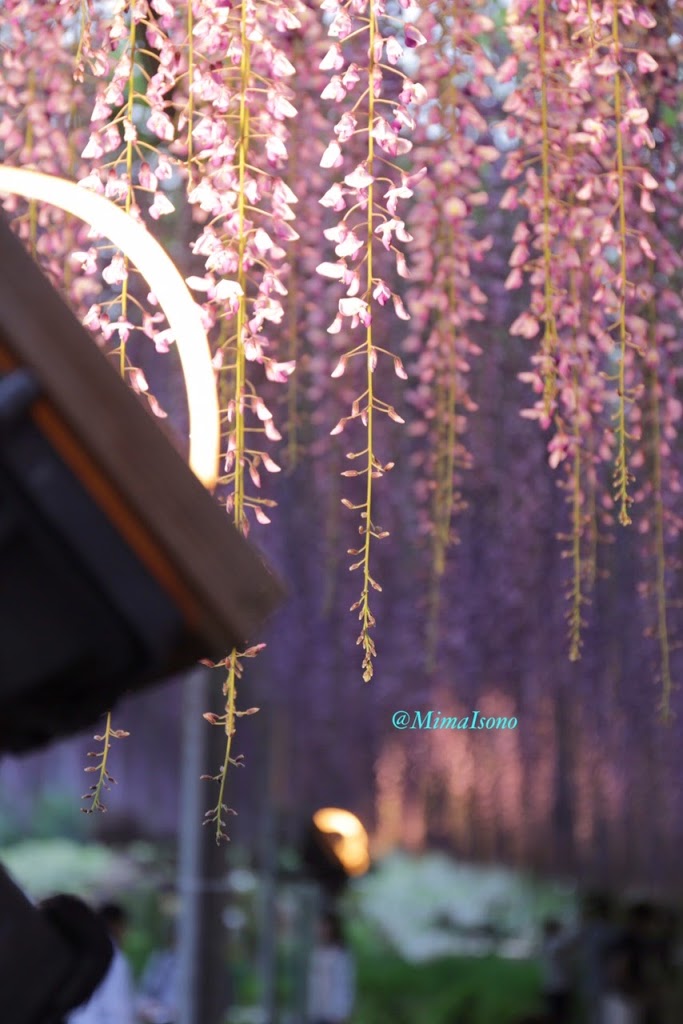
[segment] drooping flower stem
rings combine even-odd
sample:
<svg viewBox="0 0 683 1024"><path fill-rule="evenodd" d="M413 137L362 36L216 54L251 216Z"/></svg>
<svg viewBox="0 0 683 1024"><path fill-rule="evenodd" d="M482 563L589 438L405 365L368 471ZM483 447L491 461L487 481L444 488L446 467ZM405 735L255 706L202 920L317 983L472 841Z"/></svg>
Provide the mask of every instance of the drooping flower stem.
<svg viewBox="0 0 683 1024"><path fill-rule="evenodd" d="M188 56L187 80L188 100L186 112L187 120L187 172L191 182L193 175L192 171L194 148L193 132L194 114L194 76L195 62L194 39L194 23L193 0L187 0L187 19L186 23Z"/></svg>
<svg viewBox="0 0 683 1024"><path fill-rule="evenodd" d="M618 192L617 206L620 268L619 273L619 304L618 319L619 341L619 364L617 373L618 391L618 407L616 415L617 431L617 449L614 478L616 496L619 506L619 521L623 526L632 523L628 510L632 500L628 492L630 477L628 466L626 412L626 368L627 346L626 303L628 282L627 275L627 237L623 141L622 134L622 88L621 81L619 25L619 1L613 0L612 38L616 68L614 83L614 105L616 144L616 169Z"/></svg>
<svg viewBox="0 0 683 1024"><path fill-rule="evenodd" d="M662 459L662 436L658 379L655 358L654 365L649 367L645 375L650 407L651 470L650 475L654 513L655 587L657 614L657 637L659 646L662 693L659 708L662 719L667 723L672 719L671 698L673 687L671 668L671 647L669 623L669 606L666 577L667 572ZM650 350L656 355L656 334L657 314L656 303L653 297L648 304L649 336Z"/></svg>
<svg viewBox="0 0 683 1024"><path fill-rule="evenodd" d="M244 403L245 396L246 362L244 336L247 320L247 285L245 265L246 238L245 234L246 202L245 188L249 146L249 111L247 102L250 74L250 43L247 32L247 7L244 1L241 6L240 17L241 58L240 73L239 131L237 143L238 173L239 190L238 195L238 280L241 290L236 320L235 361L235 420L234 485L234 522L237 528L243 531L245 514L244 509L245 428Z"/></svg>
<svg viewBox="0 0 683 1024"><path fill-rule="evenodd" d="M650 375L650 389L652 428L652 482L654 510L656 574L657 631L660 653L660 666L662 685L660 712L665 722L671 719L671 697L673 686L671 671L671 650L668 620L668 605L666 581L666 557L664 523L664 511L662 489L661 432L656 377L653 371Z"/></svg>
<svg viewBox="0 0 683 1024"><path fill-rule="evenodd" d="M595 30L594 17L592 5L592 0L586 0L586 10L588 25L589 47L589 52L592 56L595 46Z"/></svg>
<svg viewBox="0 0 683 1024"><path fill-rule="evenodd" d="M133 172L134 144L133 123L133 111L135 99L135 66L137 25L132 9L129 9L130 24L128 42L130 66L127 87L125 126L125 159L127 188L124 207L126 214L130 214L134 201ZM112 712L108 710L100 760L98 780L89 797L91 804L89 811L106 810L101 799L103 790L109 782L113 781L107 770L107 765L111 740L128 734L112 728ZM128 256L123 256L124 278L121 284L120 303L120 316L123 321L128 320L128 293L129 263ZM119 336L119 373L124 380L126 372L126 340L122 331ZM83 8L83 18L87 18L87 9Z"/></svg>
<svg viewBox="0 0 683 1024"><path fill-rule="evenodd" d="M583 624L582 607L585 599L582 591L583 575L582 542L583 517L582 512L582 488L581 484L582 466L581 448L577 438L574 448L572 472L572 545L571 549L572 565L571 604L569 615L569 637L570 641L569 658L572 662L579 660L582 643L581 633ZM573 376L574 392L578 396L578 373L575 368Z"/></svg>
<svg viewBox="0 0 683 1024"><path fill-rule="evenodd" d="M578 340L579 323L573 329L573 341L572 350L573 364L571 378L574 413L572 429L574 437L571 473L571 505L572 539L571 544L572 580L570 589L569 629L569 660L574 661L580 660L583 643L582 634L584 621L582 609L587 600L584 590L590 587L594 576L594 569L590 563L590 555L585 559L583 537L586 520L590 521L590 515L584 515L584 478L586 471L582 449L581 404ZM579 293L578 272L574 269L570 274L569 288L571 308L578 309L580 304Z"/></svg>
<svg viewBox="0 0 683 1024"><path fill-rule="evenodd" d="M375 621L370 609L369 590L371 585L377 586L372 580L370 568L371 539L373 535L372 517L373 477L375 459L373 449L374 380L373 375L373 327L371 319L366 328L365 346L367 361L367 468L365 510L360 514L365 520L363 554L363 585L359 617L362 623L359 641L363 645L364 655L362 666L364 681L369 681L373 674L372 658L375 653L375 646L369 632ZM375 87L374 74L377 21L373 0L370 3L369 35L368 96L368 146L367 167L369 175L373 175L374 149ZM367 286L365 300L371 302L373 279L373 236L374 180L370 180L367 191L366 276Z"/></svg>
<svg viewBox="0 0 683 1024"><path fill-rule="evenodd" d="M112 722L112 717L111 712L107 712L104 735L102 739L103 746L100 755L100 762L96 767L99 773L97 782L92 791L90 808L88 808L88 812L102 811L106 810L102 800L103 791L106 787L107 782L110 778L107 771L107 765L109 753L111 746Z"/></svg>
<svg viewBox="0 0 683 1024"><path fill-rule="evenodd" d="M370 632L376 623L370 607L370 589L382 591L370 572L373 543L390 535L373 521L374 499L373 481L392 469L395 462L380 463L375 450L378 431L377 418L384 415L396 423L405 423L394 407L379 397L375 375L379 361L392 360L396 376L408 379L400 356L377 343L372 309L391 301L398 319L411 319L400 295L391 289L382 269L386 262L383 250L392 254L397 277L409 277L405 256L397 244L413 240L403 220L397 217L398 201L414 194L411 186L424 177L425 168L408 175L394 159L411 151L413 142L398 135L402 127L415 126L407 105L424 100L404 72L381 61L384 43L394 64L404 51L395 37L382 38L379 21L384 15L383 4L371 0L361 16L348 2L337 7L345 42L367 33L367 65L363 66L363 91L333 129L338 138L329 144L320 160L320 167L341 167L344 163L342 145L367 132L367 144L362 162L343 177L343 188L336 182L319 201L322 205L345 211L338 224L323 233L336 243L337 263L321 262L316 269L321 276L344 282L347 296L339 300L337 314L327 333L338 334L347 320L351 329L363 326L363 339L342 355L330 376L343 377L350 360L364 361L362 393L352 401L350 415L342 417L330 433L339 435L348 423L359 419L365 429L363 449L347 452L347 459L361 459L362 469L347 469L340 474L348 478L367 475L364 500L355 503L342 497L342 505L361 514L359 532L363 540L360 547L347 549L348 554L360 557L348 569L361 572L363 579L360 595L349 610L358 612L361 627L356 644L363 647L363 680L372 679L375 644ZM321 95L345 98L359 81L359 66L352 60L344 77L334 76ZM395 100L381 95L383 75L391 73L399 79L401 91ZM320 64L322 69L342 68L345 58L335 43ZM403 26L408 46L422 45L426 38L412 25ZM340 25L333 19L328 34L336 34ZM348 9L357 16L347 21ZM364 127L356 127L361 117ZM382 165L376 178L375 167Z"/></svg>
<svg viewBox="0 0 683 1024"><path fill-rule="evenodd" d="M454 478L456 443L456 431L457 373L454 344L449 344L447 350L446 373L447 381L443 398L444 424L442 435L442 449L435 493L434 521L435 525L434 570L437 577L441 577L445 572L446 552L450 544L451 524L455 498L454 489ZM448 308L451 313L455 312L457 304L453 279L451 278L447 286ZM454 245L453 228L448 224L449 250Z"/></svg>
<svg viewBox="0 0 683 1024"><path fill-rule="evenodd" d="M234 379L235 429L233 492L234 499L233 520L238 530L245 532L246 523L244 506L245 492L244 484L245 454L245 410L246 360L244 338L247 321L247 277L245 267L246 231L246 198L245 189L250 137L247 97L250 79L250 43L247 32L247 5L243 0L240 11L241 63L240 68L239 132L237 141L238 195L238 280L241 290L236 320ZM224 798L235 726L237 690L236 685L236 674L239 655L237 649L233 649L229 659L229 669L223 692L226 700L224 722L226 738L225 754L220 774L219 793L215 816L216 842L226 837L224 826L225 803Z"/></svg>
<svg viewBox="0 0 683 1024"><path fill-rule="evenodd" d="M288 467L290 471L295 469L299 460L299 378L297 374L293 374L289 380L287 402L288 411L287 422L287 439ZM298 345L298 276L295 263L291 269L288 281L287 314L290 326L288 352L288 359L296 362L299 356Z"/></svg>
<svg viewBox="0 0 683 1024"><path fill-rule="evenodd" d="M551 199L550 190L550 148L548 114L548 79L546 37L546 0L539 0L538 8L539 26L539 63L541 106L541 155L543 210L543 244L544 294L543 375L545 412L548 417L554 402L556 390L556 376L554 359L557 342L557 332L554 315L550 226Z"/></svg>
<svg viewBox="0 0 683 1024"><path fill-rule="evenodd" d="M416 130L421 147L415 163L433 166L418 186L420 199L411 212L409 224L416 237L417 260L413 273L420 293L408 344L419 354L413 370L424 387L412 400L423 417L424 454L418 454L415 465L422 466L415 485L421 529L431 540L431 559L426 634L426 668L431 672L435 667L442 602L441 590L449 548L458 540L454 525L455 514L464 507L460 486L470 460L465 437L468 412L475 408L468 395L471 358L481 351L469 336L469 325L483 317L479 309L488 299L474 282L473 264L480 261L490 245L491 238L476 239L475 207L486 203L484 165L498 154L494 148L485 146L479 132L469 136L468 125L478 122L477 102L491 94L485 78L492 70L486 60L480 61L478 34L491 31L494 24L481 14L480 3L467 4L465 9L449 0L443 0L424 12L428 53L423 57L422 72L439 113L438 141L432 125L417 123ZM473 78L464 89L449 68L455 51Z"/></svg>
<svg viewBox="0 0 683 1024"><path fill-rule="evenodd" d="M90 37L90 13L88 0L80 0L80 28L77 48L74 63L76 80L82 80L83 75L84 53L90 49L91 40Z"/></svg>
<svg viewBox="0 0 683 1024"><path fill-rule="evenodd" d="M296 468L299 456L299 374L295 373L288 378L287 409L287 464L290 472ZM293 259L289 273L286 312L286 317L289 329L288 359L296 363L299 356L299 303L297 265L297 260ZM296 183L298 168L298 147L296 143L292 148L289 164L289 179ZM293 43L293 57L297 59L293 62L298 65L301 54L301 49L296 38Z"/></svg>
<svg viewBox="0 0 683 1024"><path fill-rule="evenodd" d="M446 566L446 555L451 542L452 519L455 502L454 480L456 449L456 408L458 396L457 381L456 350L451 338L447 337L445 341L446 349L445 376L439 375L436 382L435 411L435 475L432 508L433 536L432 553L433 557L426 639L426 663L428 671L433 671L436 661L441 605L441 588ZM449 313L455 313L457 306L457 299L454 281L451 275L446 286ZM453 226L449 221L445 233L446 252L452 251L455 244Z"/></svg>
<svg viewBox="0 0 683 1024"><path fill-rule="evenodd" d="M83 769L87 773L98 773L98 779L81 799L90 801L90 806L82 808L83 813L89 814L99 810L102 814L107 809L102 800L103 792L116 782L108 770L108 761L112 740L124 738L130 734L124 730L112 728L111 712L106 714L105 729L103 735L97 735L93 738L102 744L101 750L96 752L89 752L88 757L99 759L98 763Z"/></svg>
<svg viewBox="0 0 683 1024"><path fill-rule="evenodd" d="M127 189L124 208L126 213L130 214L134 199L133 182L133 169L134 147L132 131L135 94L135 66L137 25L131 9L129 13L130 18L129 37L128 41L130 66L127 88L126 107L126 128L125 132L126 142L125 160ZM123 257L125 272L121 287L121 317L124 321L128 319L128 294L129 262L127 256ZM119 371L121 376L125 378L126 366L126 342L122 333L119 338Z"/></svg>
<svg viewBox="0 0 683 1024"><path fill-rule="evenodd" d="M130 68L128 82L128 89L126 101L126 115L128 123L132 126L133 120L133 111L135 96L135 89L134 80L135 72L136 38L137 26L131 11L130 17L129 38L129 52ZM133 143L129 138L126 147L126 171L129 188L125 201L125 211L129 214L132 202Z"/></svg>
<svg viewBox="0 0 683 1024"><path fill-rule="evenodd" d="M297 467L299 455L299 379L298 374L293 374L289 379L288 386L287 407L288 405L287 434L288 467L290 471ZM296 361L299 355L298 348L298 304L296 263L291 269L288 281L287 314L290 327L289 336L288 356L289 360Z"/></svg>
<svg viewBox="0 0 683 1024"><path fill-rule="evenodd" d="M594 473L591 468L590 475L587 481L588 493L589 552L587 562L587 581L590 588L594 585L597 577L597 565L599 536L599 529L597 499L597 485ZM595 460L593 447L594 441L592 437L590 440L587 460L589 467L593 466Z"/></svg>
<svg viewBox="0 0 683 1024"><path fill-rule="evenodd" d="M31 253L35 259L36 251L38 219L37 210L37 203L32 199L28 204L29 236L28 240ZM34 130L32 121L29 115L27 119L25 138L25 149L30 152L33 148L34 144ZM35 76L35 72L32 68L28 75L29 93L28 109L30 110L34 102L36 81Z"/></svg>
<svg viewBox="0 0 683 1024"><path fill-rule="evenodd" d="M219 790L215 814L215 834L217 843L228 837L224 828L224 815L227 811L227 806L225 802L225 793L229 766L233 763L232 756L232 745L235 732L236 706L236 678L237 652L233 650L229 660L229 671L223 687L223 694L225 698L225 706L224 725L226 740L224 759L219 778Z"/></svg>

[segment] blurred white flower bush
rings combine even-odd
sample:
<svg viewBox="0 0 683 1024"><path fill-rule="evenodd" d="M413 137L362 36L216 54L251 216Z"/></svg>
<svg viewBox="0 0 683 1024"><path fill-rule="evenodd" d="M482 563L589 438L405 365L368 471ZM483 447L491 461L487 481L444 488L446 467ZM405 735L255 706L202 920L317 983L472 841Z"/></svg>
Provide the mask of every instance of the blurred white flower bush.
<svg viewBox="0 0 683 1024"><path fill-rule="evenodd" d="M98 844L84 844L66 839L29 839L0 850L0 860L20 887L32 898L41 899L58 892L75 894L87 899L98 899L128 890L140 880L143 865L128 854L118 853Z"/></svg>
<svg viewBox="0 0 683 1024"><path fill-rule="evenodd" d="M493 953L510 959L532 955L541 919L551 912L566 920L573 915L574 894L572 889L559 883L541 882L502 867L480 867L456 862L444 854L430 853L420 856L396 852L379 863L371 873L354 883L351 898L358 912L377 928L405 960L416 962L452 955L487 955Z"/></svg>

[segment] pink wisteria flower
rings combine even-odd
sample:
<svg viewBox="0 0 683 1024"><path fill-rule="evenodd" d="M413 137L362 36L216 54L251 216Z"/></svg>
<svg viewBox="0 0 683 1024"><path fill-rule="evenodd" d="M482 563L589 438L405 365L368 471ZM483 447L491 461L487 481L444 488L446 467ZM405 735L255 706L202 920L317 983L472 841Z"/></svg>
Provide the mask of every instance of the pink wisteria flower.
<svg viewBox="0 0 683 1024"><path fill-rule="evenodd" d="M340 144L336 141L332 141L328 145L320 161L320 166L324 168L337 167L342 165L343 161Z"/></svg>
<svg viewBox="0 0 683 1024"><path fill-rule="evenodd" d="M334 436L342 432L347 424L357 421L372 434L372 422L379 414L402 424L403 420L394 407L381 400L371 380L383 358L391 358L395 374L404 378L403 362L383 345L375 344L376 330L372 307L391 307L399 321L410 319L402 299L388 283L392 277L408 277L409 271L401 245L413 240L398 212L401 201L413 197L412 185L422 178L420 171L411 183L410 174L394 163L412 151L412 141L401 133L415 129L416 120L407 105L425 102L427 91L412 80L401 67L405 47L410 50L424 44L426 38L415 24L394 17L394 30L386 35L379 29L384 6L374 0L354 0L342 9L335 0L323 0L322 8L334 14L327 32L337 40L321 60L321 68L334 73L322 90L322 98L338 104L351 103L334 125L335 139L327 144L319 164L324 171L338 171L339 178L328 183L319 203L339 215L337 223L324 229L324 237L334 244L337 263L326 260L317 264L317 274L346 288L346 296L338 300L338 311L325 333L337 337L362 327L365 339L340 356L331 376L346 379L350 361L365 373L366 391L358 398L350 398L352 415L342 418L330 432ZM353 607L360 610L364 679L371 678L374 646L370 631L374 624L368 596L371 589L380 589L370 572L369 547L374 537L385 535L361 523L367 554L364 560L364 588L359 602ZM388 470L392 464L381 465L370 444L364 454L365 469L344 470L344 476L366 474L369 484ZM351 506L346 498L343 503L367 513L367 505Z"/></svg>
<svg viewBox="0 0 683 1024"><path fill-rule="evenodd" d="M358 165L355 169L344 177L344 183L352 189L357 190L367 189L375 180L372 174L368 170L366 162Z"/></svg>
<svg viewBox="0 0 683 1024"><path fill-rule="evenodd" d="M339 300L339 316L349 318L351 322L350 327L356 327L359 323L365 326L369 326L372 321L370 310L368 303L363 300L356 298L344 298Z"/></svg>
<svg viewBox="0 0 683 1024"><path fill-rule="evenodd" d="M330 70L339 71L344 67L345 63L344 57L340 45L335 42L329 49L319 65L320 69L326 71Z"/></svg>

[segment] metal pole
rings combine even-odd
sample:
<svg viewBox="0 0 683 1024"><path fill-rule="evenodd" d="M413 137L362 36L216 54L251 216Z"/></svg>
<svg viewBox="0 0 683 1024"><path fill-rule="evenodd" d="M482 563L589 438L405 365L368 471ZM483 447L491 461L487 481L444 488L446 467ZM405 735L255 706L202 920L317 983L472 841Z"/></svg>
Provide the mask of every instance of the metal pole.
<svg viewBox="0 0 683 1024"><path fill-rule="evenodd" d="M185 684L183 696L182 776L178 882L180 909L178 924L179 982L180 995L179 1024L224 1024L229 1004L229 986L227 964L227 932L222 919L227 890L227 858L224 846L217 845L211 827L203 827L204 814L214 795L208 782L199 781L202 774L215 774L224 755L224 737L222 730L209 726L202 716L205 711L215 711L220 688L215 672L202 668L191 673Z"/></svg>
<svg viewBox="0 0 683 1024"><path fill-rule="evenodd" d="M260 969L262 984L262 1009L264 1024L275 1024L277 1016L276 985L277 959L277 783L276 777L277 757L275 746L276 726L273 711L269 708L265 713L265 748L262 755L262 767L265 797L261 816L260 857L261 864L260 923Z"/></svg>

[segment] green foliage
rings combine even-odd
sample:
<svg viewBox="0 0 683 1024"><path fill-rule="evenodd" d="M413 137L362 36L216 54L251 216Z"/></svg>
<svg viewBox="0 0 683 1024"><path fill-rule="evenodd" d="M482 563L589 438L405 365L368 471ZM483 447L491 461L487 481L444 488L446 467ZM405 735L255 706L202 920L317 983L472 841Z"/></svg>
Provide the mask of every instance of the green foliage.
<svg viewBox="0 0 683 1024"><path fill-rule="evenodd" d="M71 792L48 791L40 794L35 805L29 834L34 839L60 837L72 840L84 840L91 833L90 824L81 811Z"/></svg>
<svg viewBox="0 0 683 1024"><path fill-rule="evenodd" d="M506 959L496 956L442 956L411 963L397 951L402 944L385 922L374 921L356 912L348 915L348 931L358 970L358 1005L353 1024L506 1024L511 1024L521 1016L538 1009L540 980L537 965L529 959ZM539 884L530 889L534 911L566 908L566 892L552 886ZM403 921L403 929L410 930L415 924L409 915ZM429 887L422 878L423 895L428 899ZM392 866L392 871L407 866L400 861ZM439 886L442 902L446 890ZM419 883L413 872L412 886Z"/></svg>
<svg viewBox="0 0 683 1024"><path fill-rule="evenodd" d="M72 840L85 840L91 832L90 823L81 812L71 793L54 790L45 790L32 801L30 814L23 812L14 804L7 802L0 802L0 846L5 846L31 839L51 839L57 837Z"/></svg>
<svg viewBox="0 0 683 1024"><path fill-rule="evenodd" d="M238 1007L257 1006L261 998L262 990L261 982L256 967L242 960L237 963L231 965L231 980L234 994L233 998Z"/></svg>
<svg viewBox="0 0 683 1024"><path fill-rule="evenodd" d="M353 1024L450 1024L512 1024L518 1017L535 1009L538 1002L539 979L536 966L528 961L503 960L495 957L471 958L446 958L421 964L409 964L396 955L383 951L367 952L358 959L359 1001Z"/></svg>
<svg viewBox="0 0 683 1024"><path fill-rule="evenodd" d="M152 887L135 891L134 902L125 902L130 915L130 925L125 939L124 950L128 958L135 976L140 977L151 954L167 945L168 937L165 933L166 919L160 906L158 891Z"/></svg>
<svg viewBox="0 0 683 1024"><path fill-rule="evenodd" d="M25 833L20 813L16 807L7 804L3 801L0 805L0 847L3 847L19 840Z"/></svg>

